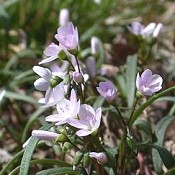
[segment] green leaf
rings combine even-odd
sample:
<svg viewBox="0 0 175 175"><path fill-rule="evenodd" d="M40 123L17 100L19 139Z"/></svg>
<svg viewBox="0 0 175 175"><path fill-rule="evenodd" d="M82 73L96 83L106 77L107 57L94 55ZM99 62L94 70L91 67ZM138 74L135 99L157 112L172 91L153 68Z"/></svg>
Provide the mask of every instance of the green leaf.
<svg viewBox="0 0 175 175"><path fill-rule="evenodd" d="M7 91L6 90L5 97L17 100L19 100L34 104L37 104L37 102L34 98L21 94L13 92Z"/></svg>
<svg viewBox="0 0 175 175"><path fill-rule="evenodd" d="M127 61L126 65L127 63L126 78L126 85L127 99L128 107L132 107L134 101L135 93L135 81L137 66L137 55L131 55L133 56L129 56L127 57Z"/></svg>
<svg viewBox="0 0 175 175"><path fill-rule="evenodd" d="M175 163L175 160L171 153L166 149L157 145L152 145L152 147L156 149L158 152L164 164L167 169L174 167Z"/></svg>
<svg viewBox="0 0 175 175"><path fill-rule="evenodd" d="M35 148L39 139L32 137L31 138L29 142L25 148L25 150L22 158L20 167L20 171L19 175L28 175L28 172L32 156ZM43 130L47 130L53 126L52 124L47 124L45 125L39 129Z"/></svg>
<svg viewBox="0 0 175 175"><path fill-rule="evenodd" d="M32 114L29 118L28 122L26 124L22 134L22 142L24 142L26 140L27 134L29 130L32 126L34 122L38 119L41 114L47 110L47 108L42 107L40 108Z"/></svg>
<svg viewBox="0 0 175 175"><path fill-rule="evenodd" d="M118 73L115 77L117 84L117 86L119 90L121 96L126 99L126 93L127 95L126 90L126 84L125 77L123 75L119 74Z"/></svg>
<svg viewBox="0 0 175 175"><path fill-rule="evenodd" d="M16 154L12 159L12 160L9 161L4 168L0 171L0 175L3 175L9 171L11 166L16 162L16 160L20 158L21 156L22 158L22 155L24 151L25 150L22 150Z"/></svg>
<svg viewBox="0 0 175 175"><path fill-rule="evenodd" d="M149 135L152 134L152 129L150 123L147 121L139 119L138 119L134 122L134 126L137 126L143 130Z"/></svg>
<svg viewBox="0 0 175 175"><path fill-rule="evenodd" d="M135 121L145 109L147 107L153 103L155 101L161 97L165 95L170 92L175 90L175 86L174 86L172 87L171 87L165 90L164 91L157 94L153 96L143 104L135 111L131 117L131 119L129 123L130 126L132 126Z"/></svg>
<svg viewBox="0 0 175 175"><path fill-rule="evenodd" d="M155 132L157 138L157 142L155 144L159 146L162 146L163 144L164 137L166 130L169 125L175 118L174 116L167 116L163 118L158 122L158 123L156 127ZM161 158L156 150L152 150L153 164L154 168L157 173L161 173L162 171L162 166L163 162L162 162Z"/></svg>
<svg viewBox="0 0 175 175"><path fill-rule="evenodd" d="M163 163L167 169L169 169L173 167L174 167L175 163L175 160L172 154L166 149L158 145L154 144L148 144L140 143L142 144L137 144L136 147L141 150L146 150L144 149L151 148L156 149ZM158 174L160 174L159 172Z"/></svg>
<svg viewBox="0 0 175 175"><path fill-rule="evenodd" d="M104 98L100 96L98 96L95 101L93 105L93 107L96 111L97 108L102 106L104 102Z"/></svg>
<svg viewBox="0 0 175 175"><path fill-rule="evenodd" d="M38 175L64 175L67 174L76 175L79 173L76 171L72 170L72 167L57 167L59 168L54 168L41 171L35 174Z"/></svg>

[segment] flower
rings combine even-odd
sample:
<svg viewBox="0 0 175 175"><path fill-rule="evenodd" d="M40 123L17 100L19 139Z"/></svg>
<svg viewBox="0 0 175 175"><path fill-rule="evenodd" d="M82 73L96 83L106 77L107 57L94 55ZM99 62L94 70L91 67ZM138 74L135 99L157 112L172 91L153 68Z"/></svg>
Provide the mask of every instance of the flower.
<svg viewBox="0 0 175 175"><path fill-rule="evenodd" d="M80 110L78 114L78 119L70 119L67 123L74 127L80 129L75 133L79 136L86 136L94 132L99 128L101 120L101 108L98 108L95 112L94 110L90 105L84 104L80 106Z"/></svg>
<svg viewBox="0 0 175 175"><path fill-rule="evenodd" d="M60 26L65 26L69 21L69 10L66 8L64 8L60 10L59 18L59 22Z"/></svg>
<svg viewBox="0 0 175 175"><path fill-rule="evenodd" d="M89 155L92 159L93 158L97 159L97 161L99 164L103 164L107 162L107 157L105 153L101 152L100 153L94 152L90 152Z"/></svg>
<svg viewBox="0 0 175 175"><path fill-rule="evenodd" d="M95 77L96 75L96 71L97 73L96 68L96 63L93 57L88 57L86 61L87 70L90 76L91 77Z"/></svg>
<svg viewBox="0 0 175 175"><path fill-rule="evenodd" d="M65 47L69 50L73 50L77 48L78 46L78 33L77 28L74 28L73 24L70 22L69 22L65 25L67 26L61 26L61 27L57 29L57 35L56 33L55 37L59 42L59 43Z"/></svg>
<svg viewBox="0 0 175 175"><path fill-rule="evenodd" d="M39 64L43 64L51 62L55 60L59 57L62 59L63 59L67 56L67 52L65 47L61 45L59 45L59 46L53 43L51 43L44 51L44 55L47 57L49 57L45 59L40 62L39 63Z"/></svg>
<svg viewBox="0 0 175 175"><path fill-rule="evenodd" d="M110 103L114 102L114 100L115 100L117 96L117 92L113 84L111 83L113 82L107 81L105 82L101 82L99 83L99 87L97 87L97 91L99 92L102 97L104 97L104 99Z"/></svg>
<svg viewBox="0 0 175 175"><path fill-rule="evenodd" d="M146 70L142 73L141 78L138 72L136 80L136 86L139 92L143 94L143 95L150 96L155 92L156 92L162 89L162 85L163 81L162 77L160 75L156 74L153 75L151 70L149 69Z"/></svg>
<svg viewBox="0 0 175 175"><path fill-rule="evenodd" d="M134 22L131 24L131 28L130 29L133 34L138 35L142 35L144 37L150 36L155 37L157 37L160 31L163 26L161 23L160 23L156 25L156 23L151 23L146 26L146 27L141 24L138 22Z"/></svg>
<svg viewBox="0 0 175 175"><path fill-rule="evenodd" d="M32 136L33 136L39 139L47 141L55 141L59 135L60 134L58 134L54 132L39 130L33 130L32 132Z"/></svg>
<svg viewBox="0 0 175 175"><path fill-rule="evenodd" d="M64 99L57 104L57 108L58 114L53 114L47 117L46 116L46 121L51 122L52 122L56 123L56 125L59 125L67 123L70 118L74 118L77 117L78 111L79 113L80 105L80 99L78 102L77 99L76 94L74 89L72 89L71 93L70 100Z"/></svg>
<svg viewBox="0 0 175 175"><path fill-rule="evenodd" d="M63 83L60 83L61 78L62 74L58 72L51 72L49 69L38 66L34 66L33 68L34 72L38 74L41 78L37 79L34 83L35 88L38 90L42 91L46 91L45 96L46 97L41 99L40 98L39 103L43 103L47 105L45 106L51 106L56 104L56 103L64 98L64 87Z"/></svg>

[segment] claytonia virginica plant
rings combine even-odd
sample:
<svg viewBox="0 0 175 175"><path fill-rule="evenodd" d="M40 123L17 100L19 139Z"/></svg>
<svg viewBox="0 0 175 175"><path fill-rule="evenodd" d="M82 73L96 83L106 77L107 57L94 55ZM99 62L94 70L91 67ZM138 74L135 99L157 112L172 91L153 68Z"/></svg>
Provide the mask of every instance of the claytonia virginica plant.
<svg viewBox="0 0 175 175"><path fill-rule="evenodd" d="M135 71L140 69L138 65L142 63L140 57L144 54L138 50L138 54L127 58L127 65L123 67L119 67L119 73L114 77L105 74L101 76L100 71L103 63L97 64L100 58L100 40L96 37L92 37L91 41L91 51L83 59L79 48L78 29L74 26L72 22L68 22L69 17L69 13L66 9L60 13L60 26L57 30L55 37L58 41L59 45L52 43L44 50L44 54L47 58L43 59L39 64L44 66L34 66L33 71L41 77L34 82L35 88L40 91L45 91L45 96L39 102L43 103L45 107L52 107L53 112L45 116L46 130L32 130L32 136L25 144L25 149L32 144L33 137L46 141L50 141L53 144L57 145L63 153L60 157L62 161L65 161L64 168L65 174L69 174L94 175L94 174L101 175L122 175L129 174L131 170L136 174L141 173L143 161L140 160L147 156L142 150L152 150L153 156L160 155L159 162L169 168L173 167L175 163L174 157L164 148L159 143L161 142L157 136L157 131L153 131L148 119L149 115L144 119L143 111L155 101L175 89L175 86L161 92L157 92L162 90L163 78L157 74L153 74L151 70L146 68L142 65L145 70L141 75ZM131 32L138 37L142 36L141 45L145 46L144 43L150 37L158 37L162 24L151 23L145 27L137 22L133 22L130 29ZM57 172L55 168L46 172ZM153 46L147 43L150 49ZM152 158L150 162L155 161ZM154 150L158 150L155 154ZM155 135L153 139L153 132ZM168 157L169 162L166 161ZM47 132L51 128L53 129ZM157 143L155 137L157 137Z"/></svg>

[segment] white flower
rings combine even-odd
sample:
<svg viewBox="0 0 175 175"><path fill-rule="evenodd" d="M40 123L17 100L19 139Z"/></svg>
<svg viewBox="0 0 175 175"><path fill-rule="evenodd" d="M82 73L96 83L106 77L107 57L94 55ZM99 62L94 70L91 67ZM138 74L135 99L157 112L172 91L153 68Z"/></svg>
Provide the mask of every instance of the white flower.
<svg viewBox="0 0 175 175"><path fill-rule="evenodd" d="M47 117L46 116L46 121L51 122L53 122L57 124L55 125L59 125L67 123L69 119L74 118L76 118L78 113L80 109L80 99L78 102L77 99L76 94L74 90L72 89L71 93L70 100L64 99L57 104L57 108L58 114L53 114Z"/></svg>
<svg viewBox="0 0 175 175"><path fill-rule="evenodd" d="M59 74L59 72L52 73L49 69L38 66L34 66L33 68L34 72L38 74L41 78L37 79L34 83L35 88L38 90L42 91L46 91L45 96L46 97L41 99L40 98L39 103L43 103L47 105L45 106L51 106L56 104L56 103L64 98L64 87L63 83L60 83L61 77L62 74Z"/></svg>
<svg viewBox="0 0 175 175"><path fill-rule="evenodd" d="M99 128L101 120L101 108L98 108L95 112L94 110L90 105L85 104L81 105L80 110L78 116L80 117L77 119L70 119L67 123L74 127L80 129L75 133L79 136L86 136L94 132Z"/></svg>

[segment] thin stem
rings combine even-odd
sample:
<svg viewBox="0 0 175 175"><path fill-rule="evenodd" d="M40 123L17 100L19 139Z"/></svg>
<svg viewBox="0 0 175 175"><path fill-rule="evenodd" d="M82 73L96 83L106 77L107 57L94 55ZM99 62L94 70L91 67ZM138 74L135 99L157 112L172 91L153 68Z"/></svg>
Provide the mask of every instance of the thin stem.
<svg viewBox="0 0 175 175"><path fill-rule="evenodd" d="M137 96L136 99L131 112L128 123L129 124L133 114L135 110L137 104L139 100L139 98Z"/></svg>

